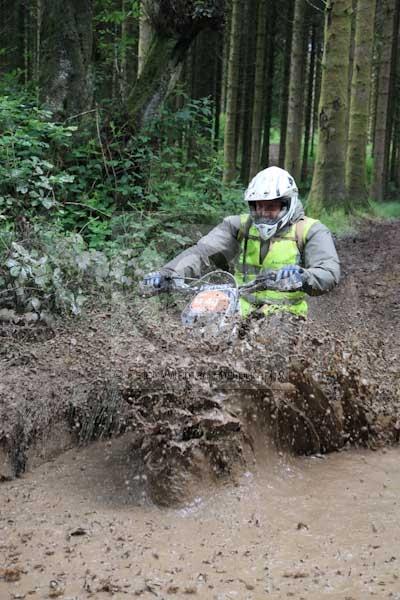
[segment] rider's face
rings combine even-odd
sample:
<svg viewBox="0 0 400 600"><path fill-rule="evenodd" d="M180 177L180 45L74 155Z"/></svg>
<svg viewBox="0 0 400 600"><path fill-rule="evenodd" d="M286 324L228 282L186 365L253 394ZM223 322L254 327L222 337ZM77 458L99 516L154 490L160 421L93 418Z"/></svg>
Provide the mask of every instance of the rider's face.
<svg viewBox="0 0 400 600"><path fill-rule="evenodd" d="M271 220L277 218L279 214L282 209L283 203L278 200L256 200L255 203L256 214L261 217Z"/></svg>

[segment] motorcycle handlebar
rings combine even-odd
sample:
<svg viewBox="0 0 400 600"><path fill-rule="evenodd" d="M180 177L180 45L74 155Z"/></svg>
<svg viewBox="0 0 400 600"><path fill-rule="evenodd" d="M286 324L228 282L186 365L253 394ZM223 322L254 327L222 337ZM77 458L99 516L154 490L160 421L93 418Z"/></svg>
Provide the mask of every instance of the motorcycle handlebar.
<svg viewBox="0 0 400 600"><path fill-rule="evenodd" d="M198 285L189 284L185 282L184 278L177 276L172 276L167 279L168 284L161 288L148 290L144 286L140 286L145 294L154 295L162 293L174 292L183 293L197 293L202 291L225 288L234 288L238 290L239 295L241 291L245 292L261 290L272 288L276 278L276 271L271 271L265 272L252 281L241 284L238 284L231 273L223 271L214 271L194 280ZM199 283L205 279L213 275L222 275L231 277L232 283Z"/></svg>

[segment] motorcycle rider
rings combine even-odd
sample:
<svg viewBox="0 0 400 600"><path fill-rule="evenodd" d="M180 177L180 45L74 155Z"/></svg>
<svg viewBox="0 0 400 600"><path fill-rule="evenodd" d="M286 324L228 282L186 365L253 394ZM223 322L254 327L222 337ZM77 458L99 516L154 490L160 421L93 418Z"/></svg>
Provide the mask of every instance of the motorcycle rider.
<svg viewBox="0 0 400 600"><path fill-rule="evenodd" d="M305 216L303 207L298 197L298 189L292 176L286 171L277 167L269 167L258 173L251 181L245 193L245 198L249 207L249 213L227 217L196 244L181 253L159 271L150 273L143 278L144 289L157 290L171 288L174 278L197 277L210 268L210 261L218 263L222 257L228 264L236 258L235 279L239 285L261 277L264 271L276 271L274 289L266 289L243 296L240 301L241 315L246 316L257 308L267 315L282 311L305 317L307 313L306 295L320 295L331 290L339 282L340 272L339 261L330 231L319 221Z"/></svg>

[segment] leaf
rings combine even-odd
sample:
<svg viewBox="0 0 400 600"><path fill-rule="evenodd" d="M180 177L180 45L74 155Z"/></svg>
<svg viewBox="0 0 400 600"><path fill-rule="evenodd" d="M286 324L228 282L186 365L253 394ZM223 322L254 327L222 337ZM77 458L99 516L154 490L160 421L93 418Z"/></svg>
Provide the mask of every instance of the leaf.
<svg viewBox="0 0 400 600"><path fill-rule="evenodd" d="M52 208L55 204L54 200L52 198L46 197L48 198L44 198L41 203L42 204L44 208L48 209Z"/></svg>
<svg viewBox="0 0 400 600"><path fill-rule="evenodd" d="M28 271L26 268L22 267L21 266L20 271L19 278L22 282L27 280L28 278Z"/></svg>
<svg viewBox="0 0 400 600"><path fill-rule="evenodd" d="M16 242L12 242L12 246L15 252L25 258L27 258L29 255L28 251L21 245Z"/></svg>
<svg viewBox="0 0 400 600"><path fill-rule="evenodd" d="M10 269L10 275L15 278L17 278L19 276L21 269L21 267L19 266L15 266Z"/></svg>
<svg viewBox="0 0 400 600"><path fill-rule="evenodd" d="M14 259L11 258L7 260L5 264L10 269L17 266L20 266L19 262Z"/></svg>
<svg viewBox="0 0 400 600"><path fill-rule="evenodd" d="M33 309L33 310L37 311L39 310L41 305L41 301L37 297L34 297L30 298L30 303Z"/></svg>
<svg viewBox="0 0 400 600"><path fill-rule="evenodd" d="M47 282L47 277L43 275L38 275L40 276L36 276L34 280L35 284L41 288L44 288Z"/></svg>

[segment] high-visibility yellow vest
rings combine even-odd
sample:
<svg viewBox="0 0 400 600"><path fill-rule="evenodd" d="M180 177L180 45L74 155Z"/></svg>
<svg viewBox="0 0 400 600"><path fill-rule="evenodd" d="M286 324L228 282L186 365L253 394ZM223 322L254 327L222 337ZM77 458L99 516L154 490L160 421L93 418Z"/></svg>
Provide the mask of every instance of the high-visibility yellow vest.
<svg viewBox="0 0 400 600"><path fill-rule="evenodd" d="M294 224L284 232L275 236L269 240L269 249L264 259L260 263L262 242L258 229L250 223L248 214L243 214L241 218L241 225L238 236L241 246L239 261L235 271L235 279L239 285L253 280L264 271L271 270L278 270L288 265L301 265L301 252L306 240L307 233L316 220L305 217L300 225ZM258 307L266 315L284 311L303 317L307 316L308 308L306 300L306 295L303 291L283 292L271 290L265 290L242 296L240 300L240 309L242 316L246 316Z"/></svg>

